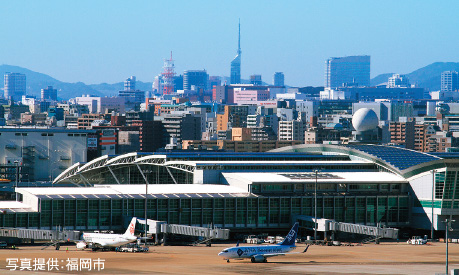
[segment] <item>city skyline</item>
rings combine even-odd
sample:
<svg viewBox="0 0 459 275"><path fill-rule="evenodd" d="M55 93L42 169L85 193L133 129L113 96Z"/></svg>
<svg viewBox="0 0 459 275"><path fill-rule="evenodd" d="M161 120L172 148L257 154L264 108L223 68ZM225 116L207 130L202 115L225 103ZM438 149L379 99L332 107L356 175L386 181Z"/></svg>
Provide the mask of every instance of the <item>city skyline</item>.
<svg viewBox="0 0 459 275"><path fill-rule="evenodd" d="M407 73L436 61L454 62L459 60L459 54L454 47L459 42L459 38L454 36L456 21L454 11L459 4L453 1L436 2L432 1L386 1L382 3L369 3L362 1L348 1L344 3L336 1L290 1L286 3L263 1L216 3L209 1L176 1L167 3L140 1L131 2L129 6L120 1L107 1L70 3L57 1L17 1L3 3L0 12L0 22L5 26L15 26L3 30L3 41L0 45L0 64L16 65L48 74L62 81L73 82L81 81L88 84L105 82L112 83L123 81L127 76L136 75L140 81L151 82L161 72L163 60L173 51L177 73L181 74L186 70L206 70L210 75L229 76L230 63L234 57L238 36L238 19L241 18L241 38L245 54L241 69L241 79L249 79L250 75L259 74L269 83L275 72L284 72L286 85L295 86L322 86L325 62L328 58L357 55L371 55L371 77L384 73Z"/></svg>

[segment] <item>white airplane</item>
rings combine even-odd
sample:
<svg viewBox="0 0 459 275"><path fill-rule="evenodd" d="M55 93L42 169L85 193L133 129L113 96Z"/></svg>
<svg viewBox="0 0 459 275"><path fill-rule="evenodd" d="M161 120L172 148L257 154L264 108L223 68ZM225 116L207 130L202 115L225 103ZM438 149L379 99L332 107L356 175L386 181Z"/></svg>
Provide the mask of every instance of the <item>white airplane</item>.
<svg viewBox="0 0 459 275"><path fill-rule="evenodd" d="M135 216L131 221L125 233L123 234L96 233L83 233L83 241L77 243L77 249L83 249L87 247L92 247L93 251L97 250L98 248L113 247L117 247L137 240L137 238L134 234L136 222Z"/></svg>
<svg viewBox="0 0 459 275"><path fill-rule="evenodd" d="M267 262L268 257L280 256L284 256L290 254L304 253L308 250L309 244L303 252L296 252L288 253L296 248L295 243L299 225L297 221L288 234L285 238L283 242L277 245L267 245L245 246L239 246L239 243L234 247L227 248L221 251L218 255L224 258L228 263L232 259L238 259L251 258L252 263L261 262Z"/></svg>

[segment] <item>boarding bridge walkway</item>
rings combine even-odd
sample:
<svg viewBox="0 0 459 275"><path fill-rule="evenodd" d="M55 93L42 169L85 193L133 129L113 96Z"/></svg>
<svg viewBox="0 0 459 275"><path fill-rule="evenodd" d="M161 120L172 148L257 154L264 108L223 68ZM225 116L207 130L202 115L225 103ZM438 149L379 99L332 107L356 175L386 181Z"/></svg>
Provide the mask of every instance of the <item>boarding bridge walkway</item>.
<svg viewBox="0 0 459 275"><path fill-rule="evenodd" d="M161 227L161 233L177 234L191 236L202 237L208 239L225 239L223 240L229 239L229 229L215 229L203 227L191 226L172 224L162 224Z"/></svg>
<svg viewBox="0 0 459 275"><path fill-rule="evenodd" d="M331 221L329 224L329 230L338 232L342 232L359 234L372 236L381 238L398 239L398 229L392 228L385 228L355 224L339 222Z"/></svg>
<svg viewBox="0 0 459 275"><path fill-rule="evenodd" d="M7 237L23 239L40 240L55 241L59 241L76 240L80 239L81 231L61 230L48 230L34 229L12 228L0 228L0 237Z"/></svg>
<svg viewBox="0 0 459 275"><path fill-rule="evenodd" d="M228 229L211 228L205 227L192 226L173 224L168 224L163 221L151 220L149 218L147 222L148 226L147 235L155 235L156 239L159 234L173 234L190 236L199 237L203 238L203 242L209 241L215 239L221 239L225 240L229 239L229 234L230 230ZM145 225L145 219L137 219L140 225Z"/></svg>
<svg viewBox="0 0 459 275"><path fill-rule="evenodd" d="M337 222L331 219L317 219L317 231L324 232L342 232L358 234L373 236L377 238L381 238L398 239L398 229L392 228L387 228L371 226L356 224L349 223ZM313 223L312 224L311 228L314 229L314 217L310 216L300 215L294 216L294 220L301 220Z"/></svg>

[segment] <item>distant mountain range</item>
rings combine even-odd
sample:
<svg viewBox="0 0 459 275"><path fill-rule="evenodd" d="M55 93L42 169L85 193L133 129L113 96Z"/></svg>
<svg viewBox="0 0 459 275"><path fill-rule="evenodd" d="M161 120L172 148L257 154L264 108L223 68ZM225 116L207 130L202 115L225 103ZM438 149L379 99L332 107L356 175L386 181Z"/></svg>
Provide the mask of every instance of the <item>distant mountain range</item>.
<svg viewBox="0 0 459 275"><path fill-rule="evenodd" d="M111 84L106 83L96 84L86 84L82 82L73 83L63 82L56 79L48 75L32 71L28 69L16 66L8 65L0 65L0 89L4 88L4 80L3 75L7 72L21 73L26 75L27 94L39 98L40 96L41 89L51 86L58 90L58 98L65 100L86 94L98 96L116 96L120 90L124 90L124 82L120 82ZM147 91L152 91L152 82L144 82L136 80L136 89ZM229 77L221 76L222 83L229 83L230 81ZM251 82L248 80L241 80L245 85ZM263 82L264 86L269 84Z"/></svg>
<svg viewBox="0 0 459 275"><path fill-rule="evenodd" d="M26 75L27 94L39 97L41 89L51 85L58 90L58 95L59 99L67 99L85 94L100 96L113 96L117 95L119 91L124 89L124 83L120 82L112 84L105 83L88 85L82 82L70 83L60 81L48 75L32 71L21 67L9 65L0 65L0 88L4 87L4 80L3 75L7 72L12 72L21 73ZM459 71L459 62L436 62L414 71L410 73L406 74L412 84L416 84L420 87L425 88L431 91L439 90L441 83L441 73L444 71ZM386 73L377 76L370 81L372 86L387 82L392 73ZM150 91L152 86L152 82L148 82L136 81L136 88L145 91ZM229 83L229 77L221 77L223 84L225 80ZM250 80L242 80L243 83L250 83Z"/></svg>
<svg viewBox="0 0 459 275"><path fill-rule="evenodd" d="M124 89L124 83L122 82L111 84L104 83L98 84L92 84L88 85L82 82L72 83L63 82L45 74L32 71L22 67L7 65L0 65L0 88L4 88L4 80L3 75L7 72L21 73L26 75L27 94L30 95L40 97L40 91L48 86L52 86L58 90L58 99L67 99L85 94L100 96L113 96L117 95L119 91ZM151 82L146 82L136 81L136 88L147 91L151 90L152 84Z"/></svg>
<svg viewBox="0 0 459 275"><path fill-rule="evenodd" d="M415 84L420 87L424 88L430 91L440 90L441 84L441 73L445 71L459 71L459 62L436 62L429 65L414 71L405 75L409 78L411 84ZM389 77L394 73L387 73L385 74L381 74L372 79L371 80L371 85L374 86L387 82Z"/></svg>

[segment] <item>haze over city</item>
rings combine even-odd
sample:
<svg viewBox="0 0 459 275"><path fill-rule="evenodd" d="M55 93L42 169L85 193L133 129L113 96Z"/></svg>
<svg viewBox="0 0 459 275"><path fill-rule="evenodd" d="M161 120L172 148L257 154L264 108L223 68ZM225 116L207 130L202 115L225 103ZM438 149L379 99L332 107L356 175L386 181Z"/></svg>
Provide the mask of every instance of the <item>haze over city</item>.
<svg viewBox="0 0 459 275"><path fill-rule="evenodd" d="M458 274L459 260L459 72L458 1L359 1L355 0L219 1L190 0L160 1L86 1L0 1L0 249L0 275L7 271L94 272L101 274L167 273L172 274L444 274Z"/></svg>
<svg viewBox="0 0 459 275"><path fill-rule="evenodd" d="M262 74L264 82L272 82L273 72L282 71L285 75L285 84L293 86L320 86L324 84L325 59L335 56L371 55L371 77L384 73L407 73L436 61L455 62L459 60L457 28L459 3L455 1L311 1L144 1L2 1L0 12L0 22L2 26L2 41L0 45L0 63L19 66L47 74L65 82L112 83L123 81L127 76L136 75L139 80L151 82L162 70L163 60L173 52L177 74L192 69L206 69L209 75L229 76L229 64L237 52L238 19L241 19L242 79L248 79L251 74Z"/></svg>

